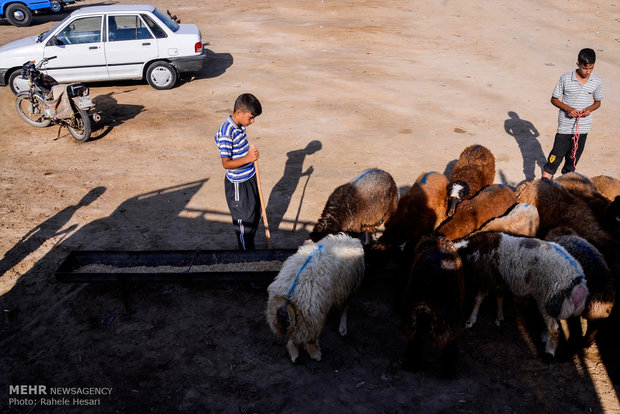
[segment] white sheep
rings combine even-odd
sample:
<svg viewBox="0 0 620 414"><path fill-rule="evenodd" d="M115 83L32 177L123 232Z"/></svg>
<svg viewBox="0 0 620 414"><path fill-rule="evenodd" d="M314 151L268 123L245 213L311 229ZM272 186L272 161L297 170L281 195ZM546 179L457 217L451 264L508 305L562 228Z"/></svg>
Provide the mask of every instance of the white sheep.
<svg viewBox="0 0 620 414"><path fill-rule="evenodd" d="M553 357L557 348L559 336L558 320L580 315L585 306L588 290L582 266L560 245L534 238L520 237L494 232L486 232L477 234L455 244L463 261L468 289L472 289L475 294L474 305L471 315L465 326L470 327L477 321L477 314L481 303L491 288L498 291L498 310L496 324L503 320L503 312L502 308L503 298L501 292L504 285L517 297L533 296L544 319L549 335L546 340L545 352Z"/></svg>
<svg viewBox="0 0 620 414"><path fill-rule="evenodd" d="M588 285L589 292L584 310L580 316L588 321L584 345L589 346L593 343L602 321L610 316L615 302L615 281L605 259L599 250L585 239L579 236L571 229L567 227L560 227L550 231L545 238L562 246L580 263L584 271ZM581 331L581 325L577 317L575 323L569 324L574 327L571 331L571 340L574 335L573 329Z"/></svg>
<svg viewBox="0 0 620 414"><path fill-rule="evenodd" d="M304 345L311 358L320 361L321 355L319 337L331 309L341 309L341 317L339 331L344 337L347 333L347 311L349 298L360 286L364 273L364 251L360 240L341 233L336 235L328 235L318 243L308 241L299 248L297 252L285 261L278 275L268 288L269 297L266 312L266 319L273 332L280 336L288 335L287 348L292 362L296 361L299 355L298 346Z"/></svg>

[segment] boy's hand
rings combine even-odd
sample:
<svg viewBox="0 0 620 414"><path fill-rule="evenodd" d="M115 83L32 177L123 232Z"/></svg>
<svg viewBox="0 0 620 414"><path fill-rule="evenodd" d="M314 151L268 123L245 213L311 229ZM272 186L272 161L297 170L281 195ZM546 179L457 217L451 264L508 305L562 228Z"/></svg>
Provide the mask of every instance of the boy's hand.
<svg viewBox="0 0 620 414"><path fill-rule="evenodd" d="M259 158L259 152L257 148L254 145L250 144L249 152L248 153L248 157L249 157L251 162L257 161Z"/></svg>
<svg viewBox="0 0 620 414"><path fill-rule="evenodd" d="M580 111L574 108L570 107L568 107L566 112L567 112L569 117L574 118L578 117L580 112Z"/></svg>

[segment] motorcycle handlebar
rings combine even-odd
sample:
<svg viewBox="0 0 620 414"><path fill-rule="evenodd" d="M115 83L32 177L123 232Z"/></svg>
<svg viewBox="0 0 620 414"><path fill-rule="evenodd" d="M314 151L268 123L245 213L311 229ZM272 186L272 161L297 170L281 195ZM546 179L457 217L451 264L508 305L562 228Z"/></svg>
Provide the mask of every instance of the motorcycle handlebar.
<svg viewBox="0 0 620 414"><path fill-rule="evenodd" d="M56 56L50 56L52 57L47 57L41 60L37 66L36 65L37 69L42 68L40 67L49 61L54 59L58 57Z"/></svg>

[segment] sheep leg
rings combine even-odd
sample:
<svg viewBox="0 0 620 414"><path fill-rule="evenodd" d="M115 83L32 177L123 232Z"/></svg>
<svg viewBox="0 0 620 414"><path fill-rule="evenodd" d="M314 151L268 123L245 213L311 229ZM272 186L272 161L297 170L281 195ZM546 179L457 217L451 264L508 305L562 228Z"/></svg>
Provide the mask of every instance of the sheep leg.
<svg viewBox="0 0 620 414"><path fill-rule="evenodd" d="M287 345L287 349L289 353L292 362L295 363L299 355L299 351L296 345L291 338L288 342Z"/></svg>
<svg viewBox="0 0 620 414"><path fill-rule="evenodd" d="M555 354L558 345L559 339L559 325L556 319L547 315L543 315L547 329L548 337L546 338L545 353L549 354L553 357Z"/></svg>
<svg viewBox="0 0 620 414"><path fill-rule="evenodd" d="M498 291L496 294L497 310L496 320L495 323L497 326L501 326L501 324L504 320L503 306L504 300L503 292Z"/></svg>
<svg viewBox="0 0 620 414"><path fill-rule="evenodd" d="M593 345L594 341L595 341L598 330L600 323L600 321L596 320L589 320L587 323L587 327L583 344L583 347L588 348Z"/></svg>
<svg viewBox="0 0 620 414"><path fill-rule="evenodd" d="M419 369L421 365L422 356L423 348L423 343L419 338L415 337L408 341L407 348L406 357L404 363L404 368L411 371L415 371Z"/></svg>
<svg viewBox="0 0 620 414"><path fill-rule="evenodd" d="M447 378L451 378L455 376L457 367L458 353L458 348L455 340L447 345L442 351L441 356L441 363L440 367L441 371L441 376Z"/></svg>
<svg viewBox="0 0 620 414"><path fill-rule="evenodd" d="M472 312L470 316L465 325L465 328L470 328L476 323L479 310L480 306L486 295L486 293L480 292L475 296L474 300L474 304Z"/></svg>
<svg viewBox="0 0 620 414"><path fill-rule="evenodd" d="M314 340L316 341L306 343L305 346L306 350L312 359L317 360L315 361L320 361L322 356L320 348L318 339Z"/></svg>
<svg viewBox="0 0 620 414"><path fill-rule="evenodd" d="M348 305L345 305L341 313L341 316L339 328L339 332L341 336L345 336L348 334L347 323Z"/></svg>

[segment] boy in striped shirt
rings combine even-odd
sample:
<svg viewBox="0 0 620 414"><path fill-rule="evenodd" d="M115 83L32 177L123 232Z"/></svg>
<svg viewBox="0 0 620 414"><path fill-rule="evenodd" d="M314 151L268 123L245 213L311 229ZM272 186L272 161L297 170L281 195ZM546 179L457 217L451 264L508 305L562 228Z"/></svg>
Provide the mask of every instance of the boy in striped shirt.
<svg viewBox="0 0 620 414"><path fill-rule="evenodd" d="M259 157L259 152L257 148L249 144L246 134L246 127L252 124L257 116L262 113L262 108L258 99L252 94L246 93L239 96L234 103L233 113L223 124L215 135L215 141L219 149L222 165L226 171L225 178L225 194L237 237L238 246L242 250L255 250L254 238L260 218L260 204L254 163Z"/></svg>
<svg viewBox="0 0 620 414"><path fill-rule="evenodd" d="M592 112L600 107L603 94L602 79L597 75L592 73L596 58L594 50L586 48L579 51L577 63L578 68L574 71L562 75L552 94L551 103L559 109L558 120L558 127L553 146L546 163L543 167L542 179L552 179L563 159L565 159L564 165L561 171L562 175L575 170L578 161L585 147L587 135L592 125Z"/></svg>

